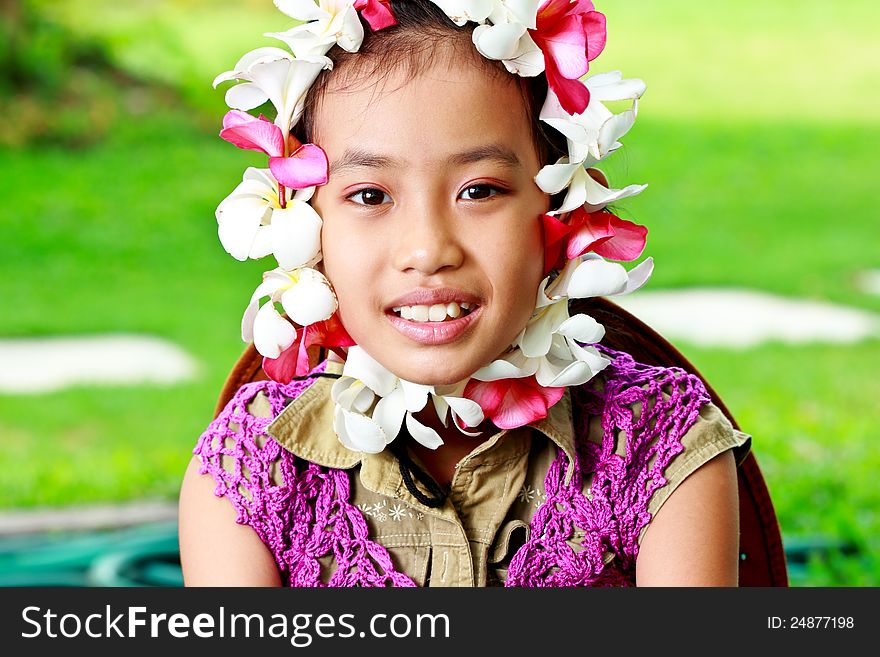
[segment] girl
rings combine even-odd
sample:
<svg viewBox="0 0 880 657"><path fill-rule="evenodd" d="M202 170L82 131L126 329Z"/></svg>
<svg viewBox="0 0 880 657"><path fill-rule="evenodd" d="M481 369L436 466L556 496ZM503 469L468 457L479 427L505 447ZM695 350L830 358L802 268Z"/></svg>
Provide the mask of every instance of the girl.
<svg viewBox="0 0 880 657"><path fill-rule="evenodd" d="M749 443L712 404L700 380L677 369L647 367L601 345L605 328L568 300L631 293L651 275L651 258L628 271L616 261L635 261L644 249L646 229L609 213L607 204L642 191L642 185L613 189L595 165L613 153L634 121L643 83L612 73L583 77L605 43L605 19L588 0L319 0L275 0L280 10L303 23L275 36L289 46L250 52L214 84L232 80L222 137L238 146L267 153L269 169L251 169L217 211L221 243L238 260L273 255L280 266L266 273L243 317L242 333L262 355L267 380L244 385L201 437L182 486L180 502L181 560L187 585L482 586L736 585L738 545L737 483L733 450ZM268 101L276 115L273 121L249 112ZM628 101L629 109L614 115L602 101Z"/></svg>

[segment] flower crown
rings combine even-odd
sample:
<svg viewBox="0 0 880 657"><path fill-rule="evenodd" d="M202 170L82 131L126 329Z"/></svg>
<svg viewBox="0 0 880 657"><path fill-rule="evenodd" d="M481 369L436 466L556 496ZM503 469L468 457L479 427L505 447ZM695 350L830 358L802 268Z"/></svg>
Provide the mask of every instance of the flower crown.
<svg viewBox="0 0 880 657"><path fill-rule="evenodd" d="M267 154L268 169L247 168L242 181L216 209L219 238L226 251L240 261L273 255L279 266L265 273L242 318L241 336L264 356L263 369L270 377L283 383L309 372L308 348L318 344L335 351L348 346L342 377L335 382L331 395L336 404L335 431L346 448L378 453L399 434L404 423L412 438L433 449L443 443L438 434L413 417L431 401L445 427L450 419L467 436L488 417L499 429L521 426L543 417L569 386L584 384L610 363L593 345L604 337L604 327L586 314L569 315L569 299L622 295L642 287L653 271L651 257L629 271L616 261L635 261L645 248L647 228L619 218L605 209L609 203L641 193L644 184L611 189L596 166L620 147L619 139L632 127L645 86L640 79L623 79L619 71L583 77L605 46L605 18L589 0L430 0L458 26L476 22L472 37L477 50L487 59L500 60L511 73L527 77L545 74L549 90L538 118L566 137L568 155L541 169L534 180L545 194L565 194L559 207L541 217L545 241L545 273L530 320L506 353L456 385L428 386L404 381L383 367L352 340L336 316L337 302L331 283L314 267L321 259L321 218L309 202L317 186L328 182L327 154L316 144L301 144L291 133L302 115L306 94L320 73L334 66L326 54L334 45L352 53L358 51L364 38L364 24L376 32L398 23L388 0L273 0L279 10L302 23L287 31L265 34L284 42L290 48L262 47L245 54L232 70L219 75L213 82L238 81L225 92L228 106L220 136L238 147ZM268 102L275 108L274 120L249 113ZM630 101L629 108L615 115L602 102Z"/></svg>

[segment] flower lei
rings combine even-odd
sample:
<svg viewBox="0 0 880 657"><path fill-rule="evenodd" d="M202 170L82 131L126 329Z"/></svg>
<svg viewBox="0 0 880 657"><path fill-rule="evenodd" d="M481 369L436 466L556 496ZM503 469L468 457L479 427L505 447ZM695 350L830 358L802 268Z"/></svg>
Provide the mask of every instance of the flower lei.
<svg viewBox="0 0 880 657"><path fill-rule="evenodd" d="M286 382L309 371L307 348L318 344L334 350L348 346L344 370L330 393L336 405L334 429L344 446L362 452L379 453L405 426L414 439L434 449L443 443L438 433L413 417L431 401L444 427L450 421L465 434L488 418L497 428L516 428L543 417L569 386L584 384L610 363L593 345L604 337L604 327L586 314L569 315L568 299L628 294L642 286L653 272L651 257L628 272L618 261L635 261L645 248L647 229L604 210L609 203L641 193L644 184L611 189L595 166L612 154L635 121L638 101L646 87L640 79L623 79L618 71L582 78L605 45L605 18L589 0L431 0L458 26L474 21L473 42L482 56L501 61L510 72L522 76L546 75L549 88L539 119L566 137L568 155L540 170L534 181L547 194L566 192L561 206L541 217L545 240L545 272L530 321L505 354L454 386L425 386L402 380L379 364L350 338L336 315L337 301L330 282L314 267L321 259L321 218L308 202L317 186L327 183L328 161L319 145L299 143L290 132L301 116L307 92L321 71L333 68L326 54L335 44L352 53L361 48L365 23L374 31L397 24L388 0L273 0L280 11L302 23L285 32L266 34L284 42L290 48L262 47L245 54L232 69L214 79L214 86L227 81L238 81L225 92L229 107L219 136L239 147L268 155L268 169L247 168L241 182L216 210L219 239L227 252L240 261L273 255L279 267L265 273L242 318L242 338L264 355L263 370L275 380ZM274 120L248 113L268 101L275 107ZM629 108L615 115L602 102L630 101ZM278 313L279 302L288 318Z"/></svg>

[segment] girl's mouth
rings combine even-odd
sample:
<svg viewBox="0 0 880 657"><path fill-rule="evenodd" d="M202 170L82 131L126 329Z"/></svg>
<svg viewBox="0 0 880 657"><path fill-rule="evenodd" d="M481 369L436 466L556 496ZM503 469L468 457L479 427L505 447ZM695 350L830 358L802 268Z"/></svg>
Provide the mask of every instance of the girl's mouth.
<svg viewBox="0 0 880 657"><path fill-rule="evenodd" d="M393 307L392 312L403 319L421 323L428 322L445 322L469 315L476 308L476 304L452 302L448 303L439 303L431 305L417 305Z"/></svg>
<svg viewBox="0 0 880 657"><path fill-rule="evenodd" d="M406 337L418 343L426 345L439 345L448 343L457 339L480 317L482 307L475 304L451 302L446 304L420 305L395 307L385 315L393 327Z"/></svg>

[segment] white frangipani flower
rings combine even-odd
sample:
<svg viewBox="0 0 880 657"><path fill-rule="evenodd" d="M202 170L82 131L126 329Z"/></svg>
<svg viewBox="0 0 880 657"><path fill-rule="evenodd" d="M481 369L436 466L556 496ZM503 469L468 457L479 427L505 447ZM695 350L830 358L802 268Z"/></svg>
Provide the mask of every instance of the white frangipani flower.
<svg viewBox="0 0 880 657"><path fill-rule="evenodd" d="M488 17L488 23L477 26L472 35L472 39L477 49L484 57L495 60L501 60L511 73L526 77L536 76L544 71L544 54L530 36L527 30L536 28L538 7L542 0L493 0L492 10Z"/></svg>
<svg viewBox="0 0 880 657"><path fill-rule="evenodd" d="M495 5L498 0L432 0L456 25L461 26L465 25L468 21L480 24L486 21L495 8Z"/></svg>
<svg viewBox="0 0 880 657"><path fill-rule="evenodd" d="M304 22L284 32L271 32L264 35L284 41L297 58L317 55L322 56L336 44L348 52L356 52L360 48L364 35L363 27L352 0L284 0L273 0L276 7L289 16Z"/></svg>
<svg viewBox="0 0 880 657"><path fill-rule="evenodd" d="M246 342L253 341L259 353L270 358L277 358L281 352L292 344L296 337L295 328L276 311L274 304L280 302L291 321L303 326L328 319L337 309L337 299L327 279L316 270L307 267L287 272L280 268L264 273L264 280L256 289L242 318L242 339ZM266 296L270 298L261 308L259 301ZM283 329L280 322L290 325L290 331Z"/></svg>
<svg viewBox="0 0 880 657"><path fill-rule="evenodd" d="M588 171L596 161L589 157L583 162L571 163L566 156L558 160L556 164L543 167L534 179L541 190L548 194L556 194L568 188L566 195L561 206L549 214L561 214L583 207L589 212L595 212L616 201L637 195L647 188L647 185L632 184L620 189L609 188L591 176Z"/></svg>
<svg viewBox="0 0 880 657"><path fill-rule="evenodd" d="M621 296L635 291L645 284L653 271L653 258L649 257L628 272L620 263L608 261L594 253L588 253L568 262L559 275L546 289L546 296L553 300L565 298L588 298L602 296Z"/></svg>
<svg viewBox="0 0 880 657"><path fill-rule="evenodd" d="M584 82L590 93L590 103L582 114L570 115L563 109L556 95L549 89L539 117L543 121L567 137L570 162L585 162L589 156L597 163L621 146L619 141L630 129L636 120L638 99L645 93L646 86L641 79L623 79L619 70L588 77ZM621 101L632 100L631 108L617 114L611 113L602 101Z"/></svg>
<svg viewBox="0 0 880 657"><path fill-rule="evenodd" d="M275 125L282 130L283 138L287 139L291 126L297 122L302 112L306 93L322 70L332 68L332 61L322 56L306 56L295 58L289 53L279 48L263 47L246 53L237 63L234 69L220 74L213 82L214 87L225 81L238 80L243 82L228 89L225 99L228 107L247 112L270 100L276 110Z"/></svg>
<svg viewBox="0 0 880 657"><path fill-rule="evenodd" d="M433 400L438 416L446 427L449 414L457 428L464 433L460 425L477 426L483 419L482 411L476 402L451 393L462 390L464 385L449 387L441 393L432 386L421 385L400 379L376 361L360 347L354 346L349 349L342 376L332 385L331 396L336 404L334 428L343 445L350 449L370 453L377 453L396 438L404 424L412 437L427 448L435 449L444 443L438 433L417 420L413 415L426 407L429 399Z"/></svg>
<svg viewBox="0 0 880 657"><path fill-rule="evenodd" d="M268 169L247 168L242 181L220 204L216 210L219 238L225 250L237 260L258 259L272 253L282 269L293 269L314 264L321 259L320 235L322 226L321 218L308 202L314 191L314 187L296 191L285 189L285 208L278 195L278 184Z"/></svg>
<svg viewBox="0 0 880 657"><path fill-rule="evenodd" d="M602 161L621 146L619 140L630 130L637 116L637 102L645 90L645 84L640 79L623 79L619 70L591 76L584 81L591 94L589 106L581 115L570 115L563 109L553 91L549 90L539 118L566 136L569 154L553 164L542 167L534 181L545 193L556 194L568 188L565 199L553 214L568 212L583 206L590 212L598 210L613 202L642 193L647 185L630 185L620 189L609 188L589 175L587 170ZM632 100L631 108L617 114L612 113L602 102Z"/></svg>
<svg viewBox="0 0 880 657"><path fill-rule="evenodd" d="M592 252L569 261L551 284L549 276L540 283L533 315L506 355L479 370L473 376L474 380L487 381L534 376L539 384L546 387L556 387L580 385L588 381L611 362L590 345L599 342L605 335L605 328L591 316L582 313L569 316L569 299L584 298L599 296L615 296L630 293L644 285L653 270L653 261L650 257L628 272L620 264L607 261Z"/></svg>

